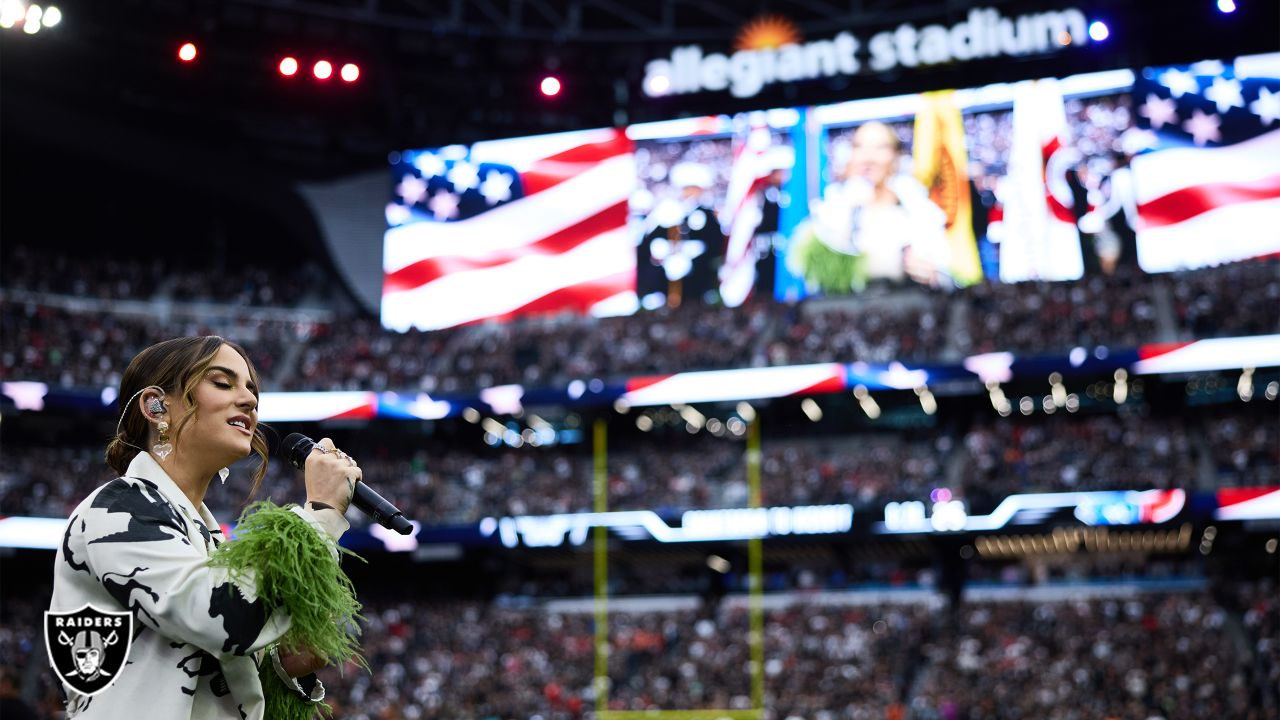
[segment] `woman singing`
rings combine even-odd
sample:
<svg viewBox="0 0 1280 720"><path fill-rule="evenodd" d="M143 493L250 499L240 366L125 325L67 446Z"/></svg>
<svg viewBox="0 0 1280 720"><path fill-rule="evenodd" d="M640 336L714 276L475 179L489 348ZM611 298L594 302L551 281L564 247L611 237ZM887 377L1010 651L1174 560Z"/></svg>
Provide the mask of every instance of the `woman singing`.
<svg viewBox="0 0 1280 720"><path fill-rule="evenodd" d="M798 234L789 262L794 272L804 278L810 290L840 295L862 290L870 280L899 285L909 281L935 287L949 282L950 249L945 236L946 214L929 199L926 189L912 176L902 172L902 143L892 128L875 120L860 125L852 134L849 158L844 170L844 180L829 184L821 202L816 202L809 230Z"/></svg>
<svg viewBox="0 0 1280 720"><path fill-rule="evenodd" d="M252 452L262 458L252 482L255 491L266 471L267 445L257 422L258 376L242 347L217 337L183 337L152 345L133 359L121 379L118 430L106 448L106 462L120 476L95 490L73 511L56 557L51 612L73 612L88 604L101 611L132 613L133 635L127 662L102 690L86 695L66 684L68 717L83 720L130 718L164 720L310 717L325 693L313 672L326 664L359 658L351 632L358 607L351 584L339 567L336 541L348 527L343 516L361 472L356 462L323 438L305 462L306 505L283 508L261 502L243 516L229 541L203 502L212 478ZM103 644L102 637L87 633L73 642ZM71 645L72 635L47 640ZM103 651L86 645L80 655Z"/></svg>

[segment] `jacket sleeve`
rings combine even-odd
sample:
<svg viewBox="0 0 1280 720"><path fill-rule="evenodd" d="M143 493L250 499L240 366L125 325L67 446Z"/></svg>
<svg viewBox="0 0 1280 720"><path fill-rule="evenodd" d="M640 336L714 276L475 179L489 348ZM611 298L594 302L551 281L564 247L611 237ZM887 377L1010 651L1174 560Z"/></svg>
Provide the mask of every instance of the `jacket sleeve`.
<svg viewBox="0 0 1280 720"><path fill-rule="evenodd" d="M133 612L137 621L166 637L192 644L216 656L252 654L282 637L290 629L291 619L286 607L264 601L257 590L262 579L253 568L232 568L216 564L189 540L188 522L154 486L144 481L119 479L109 482L69 528L68 549L83 557L86 568L118 603ZM316 544L328 545L316 526L297 516L297 524L313 536Z"/></svg>

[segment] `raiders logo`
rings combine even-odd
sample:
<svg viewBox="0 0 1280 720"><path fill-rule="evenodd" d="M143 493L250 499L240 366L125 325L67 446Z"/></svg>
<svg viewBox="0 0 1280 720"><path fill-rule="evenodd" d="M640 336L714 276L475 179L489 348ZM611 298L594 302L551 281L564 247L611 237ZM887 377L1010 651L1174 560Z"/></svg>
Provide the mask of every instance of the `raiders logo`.
<svg viewBox="0 0 1280 720"><path fill-rule="evenodd" d="M45 612L45 641L51 665L64 683L82 694L92 696L106 689L115 679L124 667L130 650L133 633L133 618L130 612L103 612L87 604L76 611L65 613Z"/></svg>

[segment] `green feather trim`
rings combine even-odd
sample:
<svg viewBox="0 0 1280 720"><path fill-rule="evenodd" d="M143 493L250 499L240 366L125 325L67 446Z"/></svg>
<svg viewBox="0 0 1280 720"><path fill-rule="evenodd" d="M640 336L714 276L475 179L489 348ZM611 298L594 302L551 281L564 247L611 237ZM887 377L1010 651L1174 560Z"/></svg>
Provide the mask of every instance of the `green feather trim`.
<svg viewBox="0 0 1280 720"><path fill-rule="evenodd" d="M806 228L808 232L798 232L792 249L796 255L794 263L801 271L810 290L817 290L829 294L846 294L864 289L866 282L865 259L860 255L851 255L834 250L820 240L812 228Z"/></svg>
<svg viewBox="0 0 1280 720"><path fill-rule="evenodd" d="M319 532L308 522L287 508L263 500L246 508L235 529L235 538L219 546L209 559L210 566L226 568L233 580L254 585L268 615L280 608L291 616L291 627L279 641L285 652L309 651L332 666L352 661L368 670L367 662L360 654L357 639L361 608L350 580L342 571L330 548L363 560Z"/></svg>
<svg viewBox="0 0 1280 720"><path fill-rule="evenodd" d="M315 703L303 699L295 689L289 687L276 673L269 655L264 653L260 666L259 675L263 690L265 702L264 718L275 720L313 720L318 709L325 717L332 717L332 707L323 702Z"/></svg>

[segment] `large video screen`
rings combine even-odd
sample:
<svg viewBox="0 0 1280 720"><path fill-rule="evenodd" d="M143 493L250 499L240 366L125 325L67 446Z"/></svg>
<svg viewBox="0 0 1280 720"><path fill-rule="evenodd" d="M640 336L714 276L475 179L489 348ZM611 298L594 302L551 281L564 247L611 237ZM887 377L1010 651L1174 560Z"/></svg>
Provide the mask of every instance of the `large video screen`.
<svg viewBox="0 0 1280 720"><path fill-rule="evenodd" d="M1191 269L1280 254L1280 54L1133 71L1123 70L789 109L695 118L395 153L384 247L383 324L392 329L434 329L532 314L619 315L687 303L741 304L753 297L792 301L814 295L855 295L871 288L926 287L945 291L978 283L1076 279L1087 275Z"/></svg>

